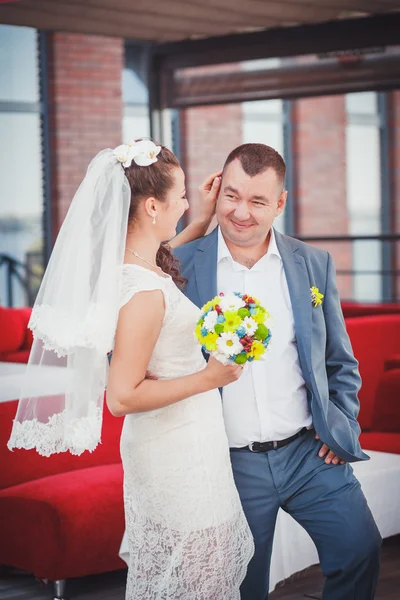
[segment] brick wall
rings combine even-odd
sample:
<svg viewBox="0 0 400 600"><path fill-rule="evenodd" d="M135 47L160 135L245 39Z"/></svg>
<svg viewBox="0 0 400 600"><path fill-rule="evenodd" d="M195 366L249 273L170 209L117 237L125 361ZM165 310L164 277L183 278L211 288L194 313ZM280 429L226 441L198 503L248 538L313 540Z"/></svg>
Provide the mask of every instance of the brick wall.
<svg viewBox="0 0 400 600"><path fill-rule="evenodd" d="M304 236L343 235L348 234L348 217L346 201L346 116L344 95L296 100L293 105L293 138L295 178L295 188L294 195L297 207L297 233ZM337 269L351 269L351 247L349 243L327 243L318 244L333 254ZM343 276L338 279L341 296L347 298L351 296L351 281L349 276Z"/></svg>
<svg viewBox="0 0 400 600"><path fill-rule="evenodd" d="M124 49L122 40L105 37L58 33L48 34L48 69L50 137L51 177L52 190L51 195L53 222L53 236L56 235L70 203L84 175L90 160L103 148L117 146L121 141L122 119L121 76Z"/></svg>

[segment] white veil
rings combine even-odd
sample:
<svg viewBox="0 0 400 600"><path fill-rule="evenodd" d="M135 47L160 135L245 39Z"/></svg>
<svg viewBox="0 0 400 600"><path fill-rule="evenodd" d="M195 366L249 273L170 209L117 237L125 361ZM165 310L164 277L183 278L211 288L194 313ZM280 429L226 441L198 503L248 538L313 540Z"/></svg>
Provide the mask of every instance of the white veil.
<svg viewBox="0 0 400 600"><path fill-rule="evenodd" d="M129 183L115 151L107 149L100 152L90 163L85 177L74 197L57 239L34 306L29 325L35 336L24 378L19 405L8 446L10 450L14 448L36 449L38 453L47 456L54 453L67 451L79 455L85 450L93 451L100 441L101 433L103 400L108 368L107 353L112 349L120 303L120 285L131 195Z"/></svg>

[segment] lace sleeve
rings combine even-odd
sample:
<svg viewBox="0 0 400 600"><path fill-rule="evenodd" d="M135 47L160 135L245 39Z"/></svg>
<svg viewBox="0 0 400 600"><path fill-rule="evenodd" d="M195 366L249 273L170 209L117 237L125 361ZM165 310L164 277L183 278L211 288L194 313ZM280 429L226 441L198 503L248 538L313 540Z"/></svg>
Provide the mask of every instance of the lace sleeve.
<svg viewBox="0 0 400 600"><path fill-rule="evenodd" d="M155 273L147 269L143 269L137 265L130 264L123 266L120 301L120 309L133 297L133 295L142 291L148 291L159 290L163 291L165 303L167 309L167 300L163 278L159 276Z"/></svg>

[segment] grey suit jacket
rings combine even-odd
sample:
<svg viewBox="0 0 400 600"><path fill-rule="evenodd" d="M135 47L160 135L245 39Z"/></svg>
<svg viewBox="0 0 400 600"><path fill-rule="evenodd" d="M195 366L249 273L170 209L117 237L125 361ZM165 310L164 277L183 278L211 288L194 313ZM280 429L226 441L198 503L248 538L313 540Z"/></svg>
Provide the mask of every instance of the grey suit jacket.
<svg viewBox="0 0 400 600"><path fill-rule="evenodd" d="M314 426L322 441L341 458L349 462L364 460L369 458L362 450L358 440L360 429L357 419L359 404L357 396L361 383L357 362L354 357L342 314L336 282L335 271L332 258L329 253L279 233L275 231L277 245L282 258L294 314L295 330L300 362L307 389L307 395ZM217 295L217 271L218 227L212 233L205 237L175 249L176 256L180 259L182 273L188 281L184 291L188 298L199 307ZM324 296L322 306L312 307L310 287L316 285Z"/></svg>

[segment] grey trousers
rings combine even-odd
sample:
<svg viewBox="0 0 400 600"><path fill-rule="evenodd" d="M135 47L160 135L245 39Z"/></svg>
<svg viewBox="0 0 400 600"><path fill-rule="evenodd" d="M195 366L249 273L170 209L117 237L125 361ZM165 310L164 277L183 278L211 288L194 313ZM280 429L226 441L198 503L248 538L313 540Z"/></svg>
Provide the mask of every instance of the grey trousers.
<svg viewBox="0 0 400 600"><path fill-rule="evenodd" d="M255 540L255 554L249 565L247 575L241 587L241 600L268 600L270 562L275 524L279 506L288 513L306 529L316 545L325 582L323 590L323 600L373 600L379 573L381 538L358 481L350 464L338 465L328 465L317 455L322 443L314 438L316 433L312 430L281 448L263 453L253 453L247 450L231 450L231 459L234 476L244 510Z"/></svg>

